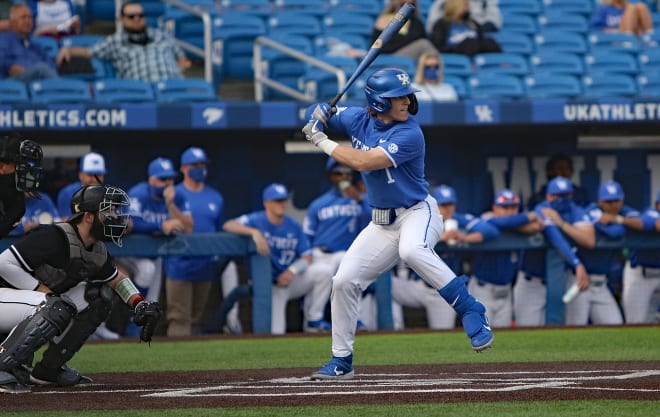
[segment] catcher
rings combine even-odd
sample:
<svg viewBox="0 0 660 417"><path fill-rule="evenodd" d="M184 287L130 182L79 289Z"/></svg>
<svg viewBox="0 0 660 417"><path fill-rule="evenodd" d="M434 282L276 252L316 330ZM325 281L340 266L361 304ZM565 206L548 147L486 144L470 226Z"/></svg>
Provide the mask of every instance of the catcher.
<svg viewBox="0 0 660 417"><path fill-rule="evenodd" d="M108 318L114 292L135 311L134 322L142 327L141 341L150 342L161 313L161 307L157 302L146 302L131 280L116 269L103 241L111 241L120 246L129 221L129 200L124 190L106 185L92 185L80 188L71 199L71 215L67 222L41 226L25 235L0 254L0 333L11 333L0 345L0 392L20 393L30 391L29 384L45 384L67 386L93 382L90 378L67 366L68 362L100 324ZM31 369L34 353L48 341L48 346L43 353L42 359Z"/></svg>

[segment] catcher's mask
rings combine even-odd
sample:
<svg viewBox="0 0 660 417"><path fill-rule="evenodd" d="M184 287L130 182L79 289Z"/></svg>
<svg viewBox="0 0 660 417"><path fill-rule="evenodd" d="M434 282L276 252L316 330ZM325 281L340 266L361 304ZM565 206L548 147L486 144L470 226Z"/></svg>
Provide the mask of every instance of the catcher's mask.
<svg viewBox="0 0 660 417"><path fill-rule="evenodd" d="M23 140L17 137L11 136L0 137L0 161L15 163L15 180L17 191L30 192L36 191L39 186L42 170L41 163L43 155L40 145L33 141L29 140Z"/></svg>
<svg viewBox="0 0 660 417"><path fill-rule="evenodd" d="M110 240L120 247L122 246L122 237L128 225L130 217L129 211L130 203L127 194L120 188L108 185L91 185L84 186L73 194L70 204L72 214L67 221L71 222L81 217L86 212L98 213L98 220L102 226L102 236L103 240Z"/></svg>

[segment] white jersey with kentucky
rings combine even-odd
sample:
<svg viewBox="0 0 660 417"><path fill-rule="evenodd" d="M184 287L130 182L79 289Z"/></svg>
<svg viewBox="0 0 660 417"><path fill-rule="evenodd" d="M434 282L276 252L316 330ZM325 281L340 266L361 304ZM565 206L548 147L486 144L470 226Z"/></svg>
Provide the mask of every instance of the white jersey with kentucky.
<svg viewBox="0 0 660 417"><path fill-rule="evenodd" d="M335 117L331 118L328 123L330 129L340 131L348 135L351 139L352 147L365 151L375 148L381 148L392 162L393 166L379 170L362 172L362 175L367 187L368 197L371 206L378 208L394 208L409 207L420 201L425 199L428 194L428 184L424 177L424 163L425 143L423 134L417 122L411 116L404 122L394 122L386 124L369 114L365 108L355 107L344 108L340 106Z"/></svg>

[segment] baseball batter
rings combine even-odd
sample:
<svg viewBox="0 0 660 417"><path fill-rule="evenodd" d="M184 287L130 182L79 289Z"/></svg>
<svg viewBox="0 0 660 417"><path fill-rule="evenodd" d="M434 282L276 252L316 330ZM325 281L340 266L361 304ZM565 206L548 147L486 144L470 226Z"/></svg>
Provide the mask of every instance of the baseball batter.
<svg viewBox="0 0 660 417"><path fill-rule="evenodd" d="M401 259L420 275L424 280L438 290L440 294L457 311L474 350L480 351L491 347L494 338L485 315L485 307L469 294L465 283L468 277L457 277L433 250L443 230L443 222L435 200L428 192L428 184L424 177L425 140L419 125L409 114L416 114L418 106L408 73L400 69L387 68L375 72L367 78L365 90L368 108L354 107L331 109L325 103L314 105L307 110L308 122L302 130L307 139L339 162L361 172L365 182L372 211L372 221L358 236L348 250L333 280L331 301L332 319L332 359L312 375L312 379L351 379L354 374L352 359L358 312L358 300L362 291L380 275L396 265ZM323 132L326 127L345 134L351 139L352 147L339 145Z"/></svg>

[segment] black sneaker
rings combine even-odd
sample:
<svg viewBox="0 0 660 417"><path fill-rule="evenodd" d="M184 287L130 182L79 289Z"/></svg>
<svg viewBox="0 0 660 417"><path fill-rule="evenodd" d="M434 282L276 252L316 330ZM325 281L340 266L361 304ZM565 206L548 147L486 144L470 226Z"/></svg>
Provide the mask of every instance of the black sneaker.
<svg viewBox="0 0 660 417"><path fill-rule="evenodd" d="M41 385L75 386L73 385L93 383L92 379L86 376L82 375L76 370L65 365L64 365L59 369L47 368L40 363L38 363L34 368L30 376L30 382Z"/></svg>

